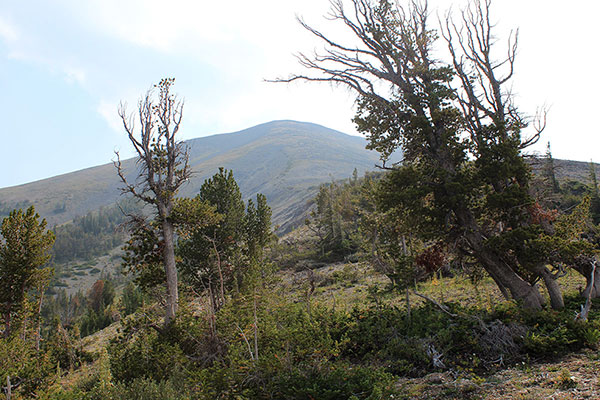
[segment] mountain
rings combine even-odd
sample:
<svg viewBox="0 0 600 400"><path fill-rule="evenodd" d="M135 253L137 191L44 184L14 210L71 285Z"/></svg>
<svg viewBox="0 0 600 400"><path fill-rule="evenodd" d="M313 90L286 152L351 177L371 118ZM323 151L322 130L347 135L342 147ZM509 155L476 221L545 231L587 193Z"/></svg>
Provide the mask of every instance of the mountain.
<svg viewBox="0 0 600 400"><path fill-rule="evenodd" d="M290 230L306 208L306 204L314 195L320 183L350 177L355 167L361 175L365 170L372 170L379 159L377 153L365 149L366 142L364 138L348 135L316 124L292 121L274 121L233 133L221 134L185 141L189 148L189 159L194 175L180 191L181 196L195 196L205 179L213 175L222 167L232 170L245 198L255 197L256 193L264 193L273 211L273 223L280 226L280 232ZM50 226L59 225L104 206L111 206L120 199L120 183L113 164L102 165L22 185L0 189L0 214L5 214L13 208L34 205L41 216L47 219ZM123 166L132 182L137 173L135 159L124 160Z"/></svg>

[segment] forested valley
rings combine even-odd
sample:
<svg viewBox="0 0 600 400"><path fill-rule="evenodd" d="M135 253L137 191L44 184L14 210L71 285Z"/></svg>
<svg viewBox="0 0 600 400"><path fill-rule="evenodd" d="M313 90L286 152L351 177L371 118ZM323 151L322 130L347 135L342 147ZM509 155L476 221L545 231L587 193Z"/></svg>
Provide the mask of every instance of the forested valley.
<svg viewBox="0 0 600 400"><path fill-rule="evenodd" d="M598 254L600 247L600 194L594 162L568 174L552 156L550 142L544 155L526 151L541 138L546 124L545 110L530 118L518 110L510 86L517 49L517 36L509 36L507 49L495 40L489 1L474 0L458 17L448 14L433 23L425 1L407 2L404 6L385 0L332 1L331 20L348 27L356 43L341 44L301 20L300 24L325 45L324 54L298 55L305 72L274 80L273 85L298 81L326 82L349 89L357 97L354 123L380 157L378 169L322 183L304 209L295 212L296 228L276 236L268 197L260 193L246 197L231 170L220 166L190 197L180 194L193 175L188 148L178 137L185 102L174 92L175 78L164 78L146 92L132 112L122 103L118 114L137 161L127 164L117 151L114 166L122 194L120 201L51 228L28 201L12 207L0 202L0 310L2 318L0 345L0 386L6 399L361 399L596 398L600 392L600 318ZM446 63L431 55L439 43L448 51ZM84 276L90 283L85 290L71 290ZM402 161L391 161L401 151Z"/></svg>

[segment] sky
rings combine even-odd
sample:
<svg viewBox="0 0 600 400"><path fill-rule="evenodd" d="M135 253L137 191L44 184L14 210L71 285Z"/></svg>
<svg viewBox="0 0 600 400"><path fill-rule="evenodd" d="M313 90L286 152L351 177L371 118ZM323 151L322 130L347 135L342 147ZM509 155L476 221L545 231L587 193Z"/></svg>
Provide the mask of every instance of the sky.
<svg viewBox="0 0 600 400"><path fill-rule="evenodd" d="M343 88L311 83L275 84L264 81L303 72L293 54L321 49L323 45L296 22L297 14L312 25L339 38L344 38L344 31L323 17L329 10L328 0L230 0L226 2L199 0L56 0L52 1L2 0L0 6L0 187L17 185L109 162L118 150L124 158L133 155L117 113L119 102L128 103L128 111L133 111L140 96L163 77L176 77L174 89L185 101L181 140L241 130L268 121L286 119L313 122L350 134L357 134L352 121L354 96ZM600 128L597 122L600 81L597 77L600 58L598 50L600 1L493 0L492 19L497 22L498 44L502 46L510 29L519 27L519 49L512 89L521 112L532 116L538 107L548 107L547 127L535 150L543 153L549 140L554 158L600 161ZM431 11L463 8L465 1L429 0Z"/></svg>

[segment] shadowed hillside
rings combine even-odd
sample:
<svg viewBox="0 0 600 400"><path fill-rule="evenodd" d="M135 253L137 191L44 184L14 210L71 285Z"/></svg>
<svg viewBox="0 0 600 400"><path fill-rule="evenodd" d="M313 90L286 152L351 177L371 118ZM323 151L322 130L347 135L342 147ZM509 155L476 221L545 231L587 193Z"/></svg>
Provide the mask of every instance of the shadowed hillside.
<svg viewBox="0 0 600 400"><path fill-rule="evenodd" d="M373 169L378 160L377 153L365 150L365 140L314 124L291 121L273 121L238 132L218 135L189 140L190 160L194 175L190 181L181 191L182 196L194 196L205 179L216 173L221 166L234 171L235 178L246 198L254 197L258 192L265 194L273 210L273 222L281 227L279 231L287 231L293 226L296 216L302 214L308 200L313 197L320 183L350 176L356 167L359 173ZM18 186L0 189L0 213L6 213L14 207L34 204L39 213L48 220L50 226L61 224L103 206L108 206L120 199L119 182L114 167L111 163ZM131 180L135 177L135 159L124 161L124 166Z"/></svg>

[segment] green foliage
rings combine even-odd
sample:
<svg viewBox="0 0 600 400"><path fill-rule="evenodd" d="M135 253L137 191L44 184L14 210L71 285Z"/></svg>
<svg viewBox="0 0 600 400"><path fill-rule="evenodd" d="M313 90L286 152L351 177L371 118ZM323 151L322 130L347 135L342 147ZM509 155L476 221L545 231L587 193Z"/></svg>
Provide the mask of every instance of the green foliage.
<svg viewBox="0 0 600 400"><path fill-rule="evenodd" d="M143 219L132 221L133 225L130 238L123 247L122 266L126 272L134 275L135 283L143 289L146 290L159 285L164 285L166 281L166 277L162 260L162 253L164 245L164 241L159 239L160 235L158 224L156 221L148 223Z"/></svg>
<svg viewBox="0 0 600 400"><path fill-rule="evenodd" d="M321 185L318 193L312 201L313 208L305 222L305 224L315 237L315 258L325 261L340 261L358 252L367 235L360 230L364 228L362 222L372 211L372 204L369 191L374 182L371 174L359 179L356 170L352 179Z"/></svg>
<svg viewBox="0 0 600 400"><path fill-rule="evenodd" d="M178 267L182 274L183 280L200 292L208 288L221 291L242 287L244 276L251 265L262 265L264 247L274 239L271 229L271 211L264 196L258 193L256 203L249 201L247 211L242 199L241 193L231 171L220 168L219 172L204 182L199 195L192 199L182 198L176 200L171 217L179 236L177 245ZM125 254L123 258L125 269L136 274L136 283L145 290L166 282L162 262L163 245L157 222L134 221L133 233L125 248ZM218 303L222 303L224 299L220 298Z"/></svg>
<svg viewBox="0 0 600 400"><path fill-rule="evenodd" d="M562 308L561 293L547 267L549 263L557 269L572 260L573 254L564 255L561 237L555 238L550 221L537 218L531 187L531 170L521 151L538 140L540 129L529 140L522 135L528 124L514 103L512 95L505 89L512 75L517 41L509 39L508 57L494 61L496 42L492 24L487 23L490 10L490 2L476 2L456 25L450 12L440 27L448 52L448 64L433 56L440 34L429 26L429 14L426 4L408 2L404 5L392 1L366 2L355 0L351 3L361 12L347 13L341 3L332 7L332 20L344 24L356 40L352 45L333 41L320 31L304 26L325 42L326 54L307 58L304 64L321 75L295 75L291 80L325 81L338 83L351 89L357 96L357 110L353 121L369 142L367 147L380 153L384 166L396 149L403 152L402 165L394 165L382 184L378 212L396 212L396 217L406 216L405 224L420 240L445 243L456 250L460 257L467 255L489 273L505 295L522 301L524 307L540 309L544 300L533 283L542 278L552 298L552 307ZM410 272L415 255L404 246L401 254L390 247L390 260L399 259L400 263L386 262L392 281ZM337 217L332 207L325 207L324 217L327 224L315 224L327 227L321 234L325 238L344 238L336 233ZM555 192L559 189L551 166L548 171ZM511 72L502 76L499 65L508 65ZM390 244L407 230L396 230Z"/></svg>
<svg viewBox="0 0 600 400"><path fill-rule="evenodd" d="M81 315L85 314L87 310L87 300L85 295L81 290L73 294L67 294L65 288L57 291L55 296L48 296L42 306L42 312L43 320L49 323L47 327L48 331L53 331L55 328L55 317L65 326L70 326L74 325Z"/></svg>
<svg viewBox="0 0 600 400"><path fill-rule="evenodd" d="M546 310L537 312L524 310L519 310L513 305L496 308L489 318L497 318L503 321L519 324L528 328L522 340L523 351L534 357L553 358L581 348L593 348L597 346L600 335L600 321L596 318L600 315L598 311L593 309L590 313L590 318L588 322L577 321L573 316L581 306L581 300L578 296L570 295L565 298L566 309L559 311Z"/></svg>
<svg viewBox="0 0 600 400"><path fill-rule="evenodd" d="M189 397L182 393L169 381L163 381L157 382L145 379L137 379L127 384L118 384L111 388L108 392L112 399L133 400L180 400L189 399Z"/></svg>
<svg viewBox="0 0 600 400"><path fill-rule="evenodd" d="M243 204L241 192L233 176L233 172L220 168L219 172L204 182L198 196L194 199L185 200L188 209L194 204L202 205L203 217L187 216L183 219L193 224L179 224L181 235L178 245L178 254L181 258L180 267L184 279L198 291L208 290L217 293L216 307L220 307L224 301L224 292L235 288L239 289L249 285L250 274L254 268L264 268L263 257L263 250L274 238L271 228L271 210L264 195L258 194L255 202L249 199L247 207ZM193 222L198 220L209 222L202 225L194 225ZM265 274L262 270L260 277L264 278Z"/></svg>
<svg viewBox="0 0 600 400"><path fill-rule="evenodd" d="M39 216L32 205L24 213L21 209L11 211L8 217L3 219L0 231L3 239L0 243L0 311L4 319L4 336L8 337L15 327L11 325L12 320L22 312L26 296L28 290L34 287L35 278L40 269L50 258L49 252L54 242L54 234L46 229L46 220L39 221Z"/></svg>
<svg viewBox="0 0 600 400"><path fill-rule="evenodd" d="M62 263L74 260L88 259L102 255L122 244L125 239L125 234L118 226L125 222L127 214L137 213L141 210L139 204L132 200L126 200L117 206L103 207L86 215L74 218L72 222L54 228L56 239L53 251L55 262Z"/></svg>
<svg viewBox="0 0 600 400"><path fill-rule="evenodd" d="M151 322L140 317L126 320L121 334L109 347L111 372L116 384L122 387L132 387L136 381L154 382L158 384L175 384L180 393L189 393L191 398L273 398L349 398L353 395L360 399L377 399L392 394L393 377L381 369L353 364L338 358L346 340L341 335L340 324L348 323L348 318L317 307L309 316L303 305L290 303L278 298L258 294L258 297L237 297L226 304L217 314L216 327L217 337L212 336L207 319L192 316L184 305L175 324L160 332L151 327ZM258 353L254 353L254 348L247 340L253 341L254 328L256 332Z"/></svg>
<svg viewBox="0 0 600 400"><path fill-rule="evenodd" d="M86 312L80 319L78 323L82 338L87 336L108 326L114 321L111 308L115 295L115 291L114 284L109 280L97 280L90 289L87 297Z"/></svg>
<svg viewBox="0 0 600 400"><path fill-rule="evenodd" d="M263 261L263 249L272 242L275 238L271 228L271 219L272 213L270 207L268 206L266 196L259 193L256 198L256 206L251 198L248 201L244 222L245 228L245 238L248 258L253 262L260 263Z"/></svg>
<svg viewBox="0 0 600 400"><path fill-rule="evenodd" d="M556 168L554 164L554 159L553 159L550 147L550 142L548 142L546 154L545 159L545 163L542 172L549 186L552 193L556 193L560 192L560 186L555 173Z"/></svg>
<svg viewBox="0 0 600 400"><path fill-rule="evenodd" d="M43 400L103 400L107 399L116 400L186 400L190 397L182 393L169 381L156 382L148 379L136 379L128 383L120 383L104 385L98 380L92 380L86 383L92 387L86 385L65 389L60 387L52 388L52 392L45 392L40 394L39 398ZM94 375L92 378L97 379Z"/></svg>
<svg viewBox="0 0 600 400"><path fill-rule="evenodd" d="M54 321L53 329L47 339L47 348L52 360L54 366L60 369L71 370L78 368L86 361L90 361L90 355L85 352L81 346L79 329L75 327L72 329L68 329L63 326L60 321Z"/></svg>
<svg viewBox="0 0 600 400"><path fill-rule="evenodd" d="M121 299L121 305L120 305L122 317L124 317L133 313L144 304L144 298L142 291L135 285L130 281L125 287L122 294Z"/></svg>
<svg viewBox="0 0 600 400"><path fill-rule="evenodd" d="M327 399L331 400L340 399L356 399L372 400L390 398L396 393L393 387L394 377L378 368L358 366L347 363L338 362L330 364L323 368L312 368L300 365L287 372L278 373L270 384L276 397L290 399Z"/></svg>
<svg viewBox="0 0 600 400"><path fill-rule="evenodd" d="M54 378L54 372L56 365L48 352L37 352L32 344L30 338L23 339L18 335L14 335L9 338L0 338L0 380L4 386L7 381L7 376L10 376L11 383L19 386L18 390L12 391L16 394L21 394L26 397L31 395L35 391L41 388L45 388Z"/></svg>
<svg viewBox="0 0 600 400"><path fill-rule="evenodd" d="M132 325L123 327L123 336L112 342L108 349L110 356L110 367L112 375L118 382L130 382L139 378L146 378L161 381L169 378L173 370L187 363L186 359L178 345L170 343L168 338L162 337L158 332L146 330L134 334L130 330Z"/></svg>
<svg viewBox="0 0 600 400"><path fill-rule="evenodd" d="M205 181L200 189L199 198L207 203L216 207L216 212L222 215L223 219L217 231L214 227L208 236L215 238L225 246L225 250L229 252L234 251L235 245L241 241L244 233L243 224L245 206L242 199L242 195L238 185L233 176L233 171L225 169L221 167L217 173Z"/></svg>

